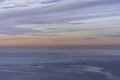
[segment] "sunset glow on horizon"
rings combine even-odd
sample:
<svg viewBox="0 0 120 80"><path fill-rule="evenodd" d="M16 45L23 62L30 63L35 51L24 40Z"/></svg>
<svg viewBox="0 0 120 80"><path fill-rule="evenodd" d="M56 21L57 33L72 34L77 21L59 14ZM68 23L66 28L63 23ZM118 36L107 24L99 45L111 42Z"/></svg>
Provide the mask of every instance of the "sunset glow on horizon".
<svg viewBox="0 0 120 80"><path fill-rule="evenodd" d="M91 46L98 45L96 46L107 45L113 45L115 46L120 45L120 0L23 0L19 1L13 0L0 0L0 46Z"/></svg>

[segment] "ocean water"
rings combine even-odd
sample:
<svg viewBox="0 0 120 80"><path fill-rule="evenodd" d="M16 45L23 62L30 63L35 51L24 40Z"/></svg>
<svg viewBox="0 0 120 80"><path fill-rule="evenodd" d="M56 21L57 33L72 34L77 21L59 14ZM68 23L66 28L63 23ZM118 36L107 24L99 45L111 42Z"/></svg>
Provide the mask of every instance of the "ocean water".
<svg viewBox="0 0 120 80"><path fill-rule="evenodd" d="M56 48L0 48L0 80L120 80L120 50L118 49L78 49L80 48L75 49L63 48L62 49Z"/></svg>

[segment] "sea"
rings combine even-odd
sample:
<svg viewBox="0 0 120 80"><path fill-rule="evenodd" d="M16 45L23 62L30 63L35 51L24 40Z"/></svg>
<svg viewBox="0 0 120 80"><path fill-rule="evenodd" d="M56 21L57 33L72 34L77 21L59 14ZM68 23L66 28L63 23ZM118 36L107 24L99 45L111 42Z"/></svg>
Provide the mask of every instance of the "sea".
<svg viewBox="0 0 120 80"><path fill-rule="evenodd" d="M92 48L63 48L52 48L30 47L0 47L0 80L120 80L120 51L119 49L115 49L109 48L110 49L104 48L106 49Z"/></svg>

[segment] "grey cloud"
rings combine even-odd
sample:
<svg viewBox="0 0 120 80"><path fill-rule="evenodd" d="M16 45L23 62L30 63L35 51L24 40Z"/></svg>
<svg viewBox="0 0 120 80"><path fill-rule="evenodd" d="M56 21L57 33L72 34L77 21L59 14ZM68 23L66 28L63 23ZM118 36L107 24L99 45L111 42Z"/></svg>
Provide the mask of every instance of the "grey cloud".
<svg viewBox="0 0 120 80"><path fill-rule="evenodd" d="M64 38L55 39L53 40L60 41L80 41L84 40L89 41L95 41L96 39L96 37L88 37L84 38L78 37L77 38L73 38L63 39Z"/></svg>
<svg viewBox="0 0 120 80"><path fill-rule="evenodd" d="M116 0L111 0L107 1L109 0L105 1L101 0L96 0L98 1L90 2L81 3L81 1L74 2L69 4L54 5L53 5L40 8L29 9L27 10L18 11L10 12L0 15L0 18L4 19L8 18L19 17L17 18L22 17L28 16L29 17L38 15L39 17L40 15L40 19L43 15L43 18L42 19L46 18L46 15L48 19L50 16L51 20L53 18L55 18L61 15L62 18L62 15L61 14L65 13L70 13L66 11L72 11L74 8L74 10L79 9L86 7L95 6L99 4L103 5L104 4L112 4L116 2L116 3L120 2L120 1ZM65 14L64 16L63 14L64 18L65 18ZM66 15L67 16L69 14ZM52 17L53 16L55 17Z"/></svg>
<svg viewBox="0 0 120 80"><path fill-rule="evenodd" d="M86 37L88 38L84 38L82 39L89 40L96 40L96 38L94 37Z"/></svg>
<svg viewBox="0 0 120 80"><path fill-rule="evenodd" d="M47 33L41 33L37 34L30 34L30 36L40 37L43 36L52 36L50 37L55 36L60 36L57 34L53 34L49 33L45 34Z"/></svg>
<svg viewBox="0 0 120 80"><path fill-rule="evenodd" d="M97 1L87 2L75 1L71 3L67 4L55 5L52 7L52 6L45 8L43 9L50 12L54 12L52 13L57 12L58 12L58 13L62 11L62 12L65 11L69 11L83 8L90 7L95 7L101 5L105 5L110 4L119 3L120 1L118 0L95 0ZM50 8L51 7L51 10Z"/></svg>
<svg viewBox="0 0 120 80"><path fill-rule="evenodd" d="M63 32L69 32L80 31L79 29L73 28L68 28L60 27L62 28L58 27L60 28L47 28L43 30L46 32L52 32L50 33L58 32L56 33Z"/></svg>
<svg viewBox="0 0 120 80"><path fill-rule="evenodd" d="M0 0L0 2L4 2L6 0Z"/></svg>
<svg viewBox="0 0 120 80"><path fill-rule="evenodd" d="M63 0L48 0L40 2L43 4L47 4L54 3L62 1Z"/></svg>
<svg viewBox="0 0 120 80"><path fill-rule="evenodd" d="M62 3L61 1L59 5L51 5L43 7L29 9L21 10L16 10L12 11L4 12L0 14L0 20L1 22L4 21L8 22L12 20L14 23L15 24L11 24L9 25L8 23L3 22L3 24L0 24L0 26L2 26L6 27L6 29L1 29L0 32L3 33L19 33L32 32L36 32L36 30L28 29L17 28L16 25L25 24L52 24L63 23L67 23L72 20L86 19L91 18L99 17L103 17L103 15L97 16L91 16L81 17L83 16L75 17L76 16L70 17L73 15L80 13L80 11L78 10L80 10L84 8L94 7L97 6L102 5L100 6L104 5L118 3L120 3L120 1L118 0L95 0L97 1L87 2L75 1L71 3L62 4ZM65 29L52 29L51 32L54 31L62 31L67 32L68 30L68 32L72 31L76 31L76 29L72 29L69 28ZM53 0L51 1L51 0L47 2L55 2L59 0ZM8 25L2 25L4 24L8 24ZM8 8L12 8L10 7L5 7ZM0 0L2 1L4 0ZM79 11L78 13L77 11L78 11ZM109 16L111 16L110 14ZM4 27L0 27L2 28ZM75 14L72 14L73 13Z"/></svg>
<svg viewBox="0 0 120 80"><path fill-rule="evenodd" d="M2 9L8 9L15 8L15 6L4 6L6 7L2 7Z"/></svg>
<svg viewBox="0 0 120 80"><path fill-rule="evenodd" d="M100 32L104 30L104 31L111 30L111 28L117 29L120 27L92 27L94 28L90 27L85 28L87 27L78 27L81 25L76 25L74 26L73 24L73 27L70 27L69 25L66 27L63 26L65 25L62 26L54 27L42 29L44 30L41 31L46 32L52 32L50 33L54 32L52 33L56 32L54 33L65 32L74 32L79 31L77 32L86 31L99 31ZM88 38L83 38L87 40L88 39L92 39L90 40L95 39L94 37L90 37ZM96 36L100 36L101 35L95 34ZM44 25L43 24L43 26L44 26Z"/></svg>
<svg viewBox="0 0 120 80"><path fill-rule="evenodd" d="M8 22L2 21L1 20L0 27L0 33L3 34L15 34L15 35L27 33L32 32L37 32L37 30L28 29L20 28L16 27L15 23L12 22L8 20Z"/></svg>
<svg viewBox="0 0 120 80"><path fill-rule="evenodd" d="M109 35L104 35L105 37L116 38L120 38L120 34L107 34Z"/></svg>
<svg viewBox="0 0 120 80"><path fill-rule="evenodd" d="M24 7L28 7L28 5L15 5L13 6L5 6L0 8L5 9L10 9L17 8L20 7L18 8Z"/></svg>
<svg viewBox="0 0 120 80"><path fill-rule="evenodd" d="M13 34L18 35L26 33L34 32L38 32L36 30L28 29L23 29L14 27L10 27L8 28L7 26L7 29L2 29L0 28L1 29L0 32L2 34Z"/></svg>

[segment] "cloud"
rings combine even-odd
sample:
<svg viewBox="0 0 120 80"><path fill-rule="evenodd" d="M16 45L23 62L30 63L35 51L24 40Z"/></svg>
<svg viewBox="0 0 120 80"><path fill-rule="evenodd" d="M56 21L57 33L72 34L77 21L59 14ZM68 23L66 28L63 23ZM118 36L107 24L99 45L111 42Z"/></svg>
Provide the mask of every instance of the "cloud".
<svg viewBox="0 0 120 80"><path fill-rule="evenodd" d="M0 0L1 1L6 1L4 0Z"/></svg>
<svg viewBox="0 0 120 80"><path fill-rule="evenodd" d="M60 27L62 28L58 27L59 28L47 28L42 31L54 33L66 32L70 32L79 31L79 29L73 28L68 28Z"/></svg>
<svg viewBox="0 0 120 80"><path fill-rule="evenodd" d="M0 0L0 2L4 2L6 0Z"/></svg>
<svg viewBox="0 0 120 80"><path fill-rule="evenodd" d="M120 38L120 34L107 34L109 35L104 35L105 37L116 38Z"/></svg>
<svg viewBox="0 0 120 80"><path fill-rule="evenodd" d="M21 4L23 5L14 5L10 6L12 5L8 6L3 6L2 9L6 9L4 10L9 9L7 10L16 8L20 8L24 7L22 8L27 7L29 6L27 5Z"/></svg>
<svg viewBox="0 0 120 80"><path fill-rule="evenodd" d="M86 40L96 40L96 38L94 37L89 37L85 38L82 39Z"/></svg>
<svg viewBox="0 0 120 80"><path fill-rule="evenodd" d="M43 4L47 4L54 3L62 1L63 0L47 0L40 2Z"/></svg>
<svg viewBox="0 0 120 80"><path fill-rule="evenodd" d="M28 36L41 37L41 36L44 37L42 36L47 37L45 36L49 37L47 36L52 37L60 36L58 34L54 34L48 33L47 34L45 33L39 34L41 33L37 34L27 34L27 36Z"/></svg>
<svg viewBox="0 0 120 80"><path fill-rule="evenodd" d="M54 23L58 21L58 22L60 21L65 22L63 21L68 21L70 18L70 16L71 16L75 15L77 13L72 14L72 12L73 10L71 9L74 9L75 13L77 8L78 10L83 8L86 7L95 6L98 4L100 4L99 2L101 2L101 6L102 5L103 5L102 3L106 4L110 3L110 1L115 2L117 1L115 0L114 1L112 0L108 1L108 2L102 0L102 1L97 0L97 1L90 2L86 2L78 1L75 0L74 3L72 0L72 3L69 3L65 2L67 4L62 4L63 2L58 5L51 5L43 7L41 7L30 9L26 10L28 9L17 11L19 10L12 12L8 12L1 15L2 17L0 18L4 19L9 18L14 18L12 17L18 18L23 17L23 19L26 15L26 18L28 18L32 16L34 17L31 19L35 19L32 21L26 20L26 24L27 22L40 23L42 24L43 23L47 23L48 20L48 23L53 23L54 21ZM76 12L78 13L80 13L80 12ZM68 12L69 13L70 14L67 14ZM73 18L72 16L71 18L71 19ZM25 22L24 20L22 21ZM89 5L87 5L88 3ZM69 12L67 11L71 11ZM66 13L65 15L64 13L65 13ZM68 16L66 15L68 15L70 15Z"/></svg>
<svg viewBox="0 0 120 80"><path fill-rule="evenodd" d="M67 26L76 25L77 23L78 27L79 28L73 28L69 27L65 28L53 28L52 26L45 28L50 32L70 32L83 30L89 29L87 30L93 29L91 30L95 29L96 31L96 28L93 28L89 27L83 29L82 25L81 26L81 22L71 22L69 21L82 20L80 21L87 19L91 20L93 18L103 17L110 16L115 16L116 14L119 15L118 13L113 13L105 12L108 14L99 14L95 12L98 9L101 10L101 13L104 12L102 9L103 8L99 9L99 7L109 5L107 6L111 6L111 4L118 4L115 6L119 5L120 1L118 0L89 0L85 1L81 0L63 0L65 1L57 0L45 0L47 1L40 0L38 3L38 0L32 0L32 2L26 2L26 0L20 1L21 2L17 1L10 2L7 0L5 1L9 3L10 4L12 4L12 6L10 6L6 4L2 4L2 6L0 4L0 7L4 7L0 15L0 21L3 23L0 23L0 28L1 28L0 32L3 33L8 33L17 34L24 33L37 32L41 30L28 29L27 27L26 29L24 28L16 27L19 25L35 24L42 25L44 28L44 24L61 24L62 27L65 24L72 24ZM14 8L16 9L6 11L5 8L7 9ZM50 3L54 3L56 4L47 5L45 5ZM23 7L27 5L27 8L25 8ZM82 24L84 24L88 23L87 22L83 23ZM87 12L88 9L90 13ZM46 4L42 4L43 2ZM19 5L19 8L15 8L18 7ZM94 9L95 7L96 9ZM3 27L4 25L4 29ZM40 5L41 4L41 7ZM20 8L22 9L19 9ZM92 15L89 15L90 14Z"/></svg>
<svg viewBox="0 0 120 80"><path fill-rule="evenodd" d="M5 21L1 21L0 26L0 34L12 34L16 35L28 33L33 32L37 32L37 30L28 29L22 28L20 28L16 27L15 23L11 21L8 20L7 22Z"/></svg>

